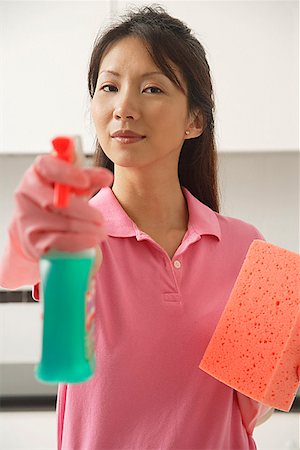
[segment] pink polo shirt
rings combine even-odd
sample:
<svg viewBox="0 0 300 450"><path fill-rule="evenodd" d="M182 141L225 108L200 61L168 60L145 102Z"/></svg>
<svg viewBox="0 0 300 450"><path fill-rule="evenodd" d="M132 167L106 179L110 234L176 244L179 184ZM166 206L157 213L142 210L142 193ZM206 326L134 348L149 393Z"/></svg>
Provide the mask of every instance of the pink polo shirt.
<svg viewBox="0 0 300 450"><path fill-rule="evenodd" d="M57 402L59 450L104 450L108 449L137 450L195 449L208 450L247 450L256 448L252 434L257 419L271 409L249 399L203 372L198 366L223 310L251 242L263 238L255 227L243 221L216 213L196 199L186 188L182 188L187 201L189 216L188 229L172 260L159 245L137 227L122 208L111 189L103 188L89 203L103 212L107 225L108 238L101 243L104 259L96 278L96 373L90 381L80 384L60 385Z"/></svg>

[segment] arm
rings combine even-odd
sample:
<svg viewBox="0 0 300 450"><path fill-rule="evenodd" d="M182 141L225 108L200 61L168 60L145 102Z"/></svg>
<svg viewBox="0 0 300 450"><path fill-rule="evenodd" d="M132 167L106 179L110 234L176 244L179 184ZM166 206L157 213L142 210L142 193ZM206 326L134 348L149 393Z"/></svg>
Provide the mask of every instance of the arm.
<svg viewBox="0 0 300 450"><path fill-rule="evenodd" d="M8 289L15 289L24 285L34 285L40 280L39 267L39 260L42 254L52 248L61 251L78 251L97 246L106 236L104 226L104 220L100 212L88 204L86 200L80 196L84 193L88 198L100 188L111 184L113 176L106 168L93 168L81 169L62 161L50 155L44 155L37 158L34 163L25 173L14 195L15 209L8 231L6 248L0 262L0 285ZM53 186L55 182L71 186L75 193L71 197L69 206L59 211L53 207ZM101 253L97 260L98 265L101 260ZM79 189L81 195L76 195Z"/></svg>
<svg viewBox="0 0 300 450"><path fill-rule="evenodd" d="M273 407L272 409L271 409L264 415L260 417L259 418L256 423L255 426L256 427L264 423L265 422L271 417L275 410Z"/></svg>
<svg viewBox="0 0 300 450"><path fill-rule="evenodd" d="M24 253L18 242L17 235L16 224L12 223L8 231L8 236L6 244L0 263L0 286L7 289L17 289L17 288L25 285L36 284L40 278L38 265L36 261L32 260L26 255Z"/></svg>

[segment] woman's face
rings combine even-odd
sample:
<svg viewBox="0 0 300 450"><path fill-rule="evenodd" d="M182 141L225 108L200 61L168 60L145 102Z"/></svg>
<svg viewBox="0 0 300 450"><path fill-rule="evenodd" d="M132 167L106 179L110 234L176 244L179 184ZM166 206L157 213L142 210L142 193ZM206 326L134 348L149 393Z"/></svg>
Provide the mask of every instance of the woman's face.
<svg viewBox="0 0 300 450"><path fill-rule="evenodd" d="M117 165L125 167L142 167L153 164L165 158L178 161L179 156L182 145L187 136L185 132L189 122L187 96L156 66L141 40L131 36L122 39L113 45L101 61L95 93L91 103L91 111L99 143L107 156ZM131 140L111 135L120 130L130 130L141 135L141 139ZM176 75L186 91L186 85L176 69Z"/></svg>

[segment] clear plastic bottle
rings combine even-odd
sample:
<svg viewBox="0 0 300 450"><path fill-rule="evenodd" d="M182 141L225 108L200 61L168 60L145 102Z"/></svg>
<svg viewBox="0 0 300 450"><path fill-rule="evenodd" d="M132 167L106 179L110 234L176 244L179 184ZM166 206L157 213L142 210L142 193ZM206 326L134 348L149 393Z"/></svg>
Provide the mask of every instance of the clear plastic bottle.
<svg viewBox="0 0 300 450"><path fill-rule="evenodd" d="M40 286L41 302L43 310L43 330L41 359L35 370L35 376L39 381L47 383L78 383L83 382L91 378L95 370L94 341L94 320L95 316L94 295L94 282L91 278L92 269L95 261L96 253L96 248L90 248L77 252L62 252L51 250L43 255L40 260L40 267L41 281ZM83 154L78 137L72 138L64 136L55 138L52 142L56 156L71 163L83 164ZM69 187L64 185L56 184L54 188L54 205L58 208L63 208L68 205L69 197Z"/></svg>
<svg viewBox="0 0 300 450"><path fill-rule="evenodd" d="M95 314L93 284L90 279L90 275L95 258L95 249L91 248L84 251L73 253L50 251L42 257L40 263L41 281L41 298L43 310L43 331L41 360L36 369L36 376L39 381L50 383L77 383L85 381L91 378L95 369L94 344L94 318Z"/></svg>

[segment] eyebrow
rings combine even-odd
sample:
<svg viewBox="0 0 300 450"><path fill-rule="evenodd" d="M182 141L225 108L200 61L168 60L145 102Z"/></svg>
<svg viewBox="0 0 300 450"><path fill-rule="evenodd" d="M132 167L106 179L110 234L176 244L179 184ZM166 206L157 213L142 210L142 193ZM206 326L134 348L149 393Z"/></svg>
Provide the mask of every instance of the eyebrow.
<svg viewBox="0 0 300 450"><path fill-rule="evenodd" d="M163 73L158 71L153 71L151 72L147 72L141 75L141 78L144 78L148 76L155 75L160 75L167 76ZM120 77L120 74L118 72L111 70L101 70L103 71L99 72L99 75L103 73L110 73L116 76Z"/></svg>

